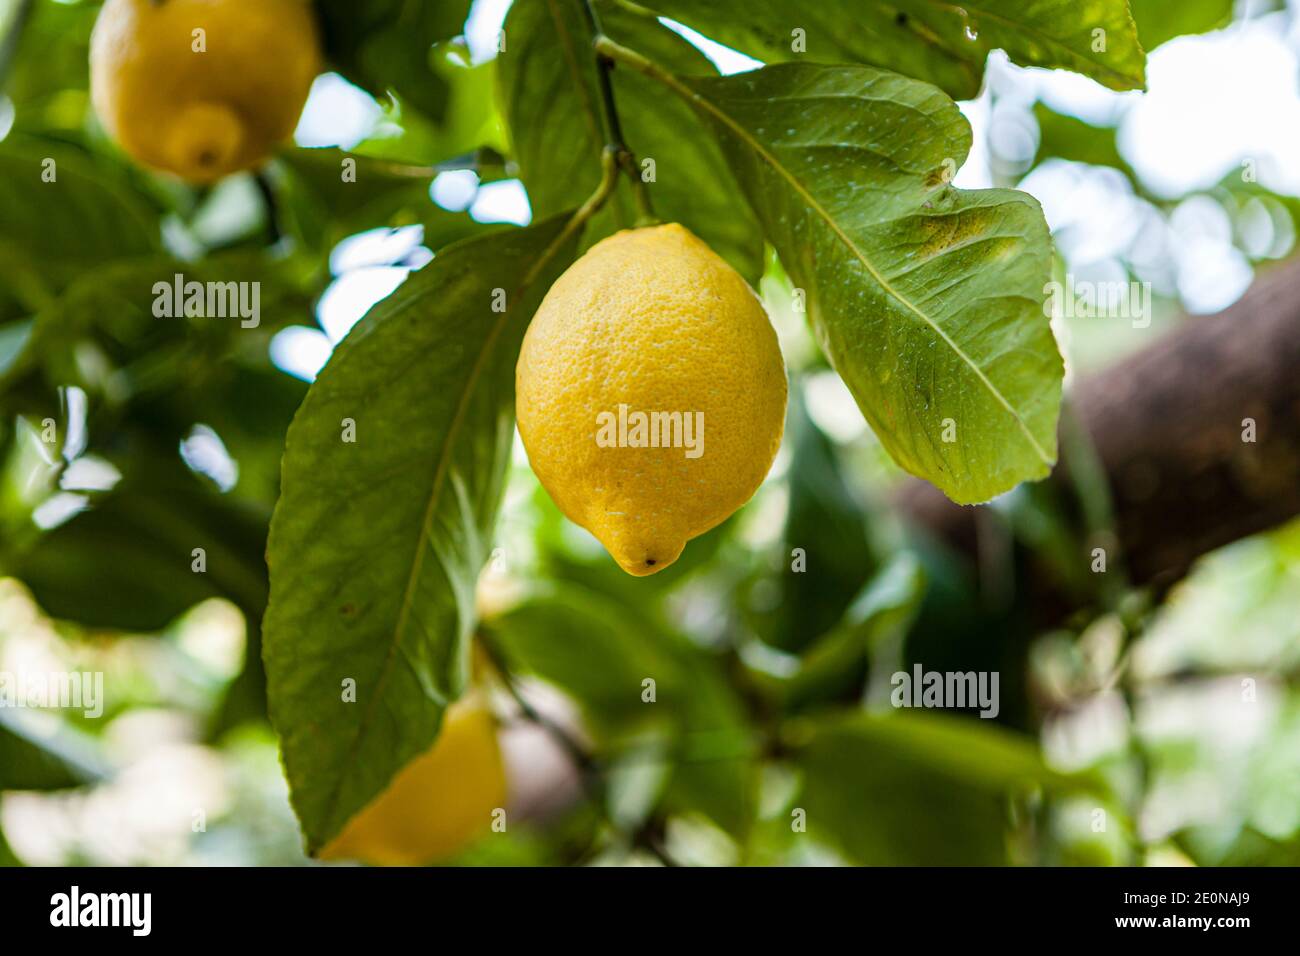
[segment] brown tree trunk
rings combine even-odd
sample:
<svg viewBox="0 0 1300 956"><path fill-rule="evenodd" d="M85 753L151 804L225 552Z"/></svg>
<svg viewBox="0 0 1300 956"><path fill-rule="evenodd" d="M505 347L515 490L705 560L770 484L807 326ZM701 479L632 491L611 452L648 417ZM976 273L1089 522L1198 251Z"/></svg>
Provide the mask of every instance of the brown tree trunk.
<svg viewBox="0 0 1300 956"><path fill-rule="evenodd" d="M1195 558L1242 537L1273 527L1300 513L1300 259L1262 274L1243 298L1217 315L1189 319L1145 350L1079 383L1071 397L1077 416L1090 436L1109 483L1120 547L1132 583L1166 586L1184 575ZM966 553L976 554L976 509L957 506L928 484L916 480L901 490L899 504L919 522ZM1058 481L1070 463L1065 457L1052 480ZM1253 420L1255 441L1243 440Z"/></svg>

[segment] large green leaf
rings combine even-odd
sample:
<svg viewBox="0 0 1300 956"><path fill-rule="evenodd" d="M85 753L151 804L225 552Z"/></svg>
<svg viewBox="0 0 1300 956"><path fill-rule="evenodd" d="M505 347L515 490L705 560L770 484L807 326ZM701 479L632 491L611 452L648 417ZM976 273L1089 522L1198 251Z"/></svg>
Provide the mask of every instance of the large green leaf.
<svg viewBox="0 0 1300 956"><path fill-rule="evenodd" d="M320 848L410 760L434 742L445 707L461 693L468 676L468 637L473 622L475 580L485 559L512 443L514 366L524 330L541 297L573 253L561 220L552 220L538 226L454 244L368 313L340 345L304 400L286 439L281 498L274 514L268 550L272 591L262 639L271 717L278 731L293 801L311 852ZM342 702L342 682L356 681L356 703ZM345 419L355 423L355 442L344 441Z"/></svg>
<svg viewBox="0 0 1300 956"><path fill-rule="evenodd" d="M935 83L955 98L973 98L979 91L989 50L1002 48L1021 65L1064 68L1087 75L1116 90L1143 87L1145 59L1125 0L981 0L957 4L940 0L820 0L816 3L795 3L790 0L748 0L741 11L732 0L646 0L646 5L720 41L766 61L799 61L865 63Z"/></svg>
<svg viewBox="0 0 1300 956"><path fill-rule="evenodd" d="M835 843L856 862L875 865L994 865L1007 862L1010 798L1039 790L1070 792L1097 786L1093 780L1056 774L1044 765L1033 742L985 722L930 714L855 714L823 718L813 726L810 740L796 758L805 775L800 804L806 811L809 831Z"/></svg>
<svg viewBox="0 0 1300 956"><path fill-rule="evenodd" d="M605 144L591 30L579 4L569 0L517 0L506 23L507 49L498 59L503 104L521 174L535 213L544 216L575 205L592 191L601 178L600 153ZM762 271L762 237L729 172L722 154L690 107L665 95L659 86L632 71L615 71L613 87L625 139L640 161L655 160L656 181L647 185L659 218L684 223L753 282ZM698 51L652 17L611 2L596 3L605 32L644 51L679 73L716 75L716 70ZM588 242L635 223L636 217L629 186L623 182L607 209L593 221L587 233Z"/></svg>
<svg viewBox="0 0 1300 956"><path fill-rule="evenodd" d="M871 68L783 64L720 79L677 78L624 47L613 49L618 58L661 79L712 121L751 204L797 287L805 290L807 307L824 350L883 444L901 467L932 482L960 504L985 501L1028 479L1044 478L1054 464L1063 365L1042 306L1052 258L1048 230L1038 203L1025 193L999 189L970 191L953 188L948 180L971 148L971 129L953 102L932 86Z"/></svg>

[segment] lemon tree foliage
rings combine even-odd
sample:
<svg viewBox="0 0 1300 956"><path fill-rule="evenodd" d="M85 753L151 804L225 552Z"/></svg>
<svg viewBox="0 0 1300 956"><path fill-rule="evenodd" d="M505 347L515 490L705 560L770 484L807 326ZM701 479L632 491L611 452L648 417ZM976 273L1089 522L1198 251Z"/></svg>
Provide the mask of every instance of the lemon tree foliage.
<svg viewBox="0 0 1300 956"><path fill-rule="evenodd" d="M48 725L29 719L31 715L11 708L0 708L0 788L7 790L35 790L60 789L81 786L106 778L109 769L85 735L70 727L63 727L51 735Z"/></svg>
<svg viewBox="0 0 1300 956"><path fill-rule="evenodd" d="M613 77L623 137L656 166L650 187L658 213L691 225L753 276L757 241L768 239L803 292L824 348L895 459L962 501L984 500L1051 467L1061 367L1041 306L1050 248L1041 214L1031 199L1010 191L962 192L948 183L970 147L970 131L951 100L931 85L868 67L780 65L719 79L697 54L653 19L624 5L596 3L603 32L631 44ZM393 485L420 480L406 468L394 479L390 449L323 497L308 477L367 462L363 420L357 446L342 444L337 434L347 403L366 393L371 420L415 423L406 390L375 391L395 357L431 347L423 338L372 354L414 295L431 296L456 250L445 254L356 328L318 381L288 437L284 490L271 536L272 597L265 644L273 715L283 737L286 766L310 846L319 847L433 739L443 709L463 689L464 646L473 619L470 585L486 554L491 513L433 489ZM581 202L601 180L601 149L612 135L592 49L596 28L578 4L525 0L512 8L498 71L511 140L536 213L546 215ZM638 219L632 191L622 183L585 229L584 244ZM442 455L436 440L451 424L442 405L400 444L403 462ZM847 624L828 645L836 662L864 654L860 629ZM351 708L313 691L333 680L357 679L359 704ZM471 503L496 499L498 472L464 490ZM513 360L519 340L510 335L493 361L503 367ZM743 764L735 781L733 806L747 806ZM451 368L433 365L426 380L448 383ZM427 539L447 520L451 540ZM719 809L732 828L745 816ZM452 378L450 395L461 394L465 384Z"/></svg>
<svg viewBox="0 0 1300 956"><path fill-rule="evenodd" d="M754 787L758 770L756 742L741 700L720 674L716 659L665 623L639 616L633 603L592 587L570 583L535 587L509 611L486 622L486 629L514 668L564 687L579 704L604 753L619 756L628 766L637 763L661 768L665 797L682 809L698 808L731 833L743 836L754 815ZM644 700L647 678L654 681L654 706Z"/></svg>
<svg viewBox="0 0 1300 956"><path fill-rule="evenodd" d="M98 628L109 627L142 632L161 629L189 608L210 597L224 597L235 602L255 625L265 605L267 593L266 570L262 558L268 515L227 500L159 448L149 457L141 456L143 466L100 497L92 509L50 532L40 546L6 561L7 570L22 578L45 610L59 618ZM211 570L197 575L191 569L194 548L202 548Z"/></svg>
<svg viewBox="0 0 1300 956"><path fill-rule="evenodd" d="M605 140L596 66L591 50L593 34L580 5L572 0L524 0L513 5L505 26L506 46L498 61L502 103L520 169L535 214L544 216L578 205L593 191L601 177L600 154ZM762 271L762 234L729 173L724 157L700 120L687 105L667 97L655 82L630 70L614 71L613 84L625 140L635 145L639 160L654 162L652 192L659 217L686 225L752 283ZM699 51L647 14L616 2L597 2L602 28L610 35L628 43L679 73L709 75L717 71ZM587 245L617 230L634 225L638 216L629 187L623 183L609 204L586 228Z"/></svg>
<svg viewBox="0 0 1300 956"><path fill-rule="evenodd" d="M877 566L868 531L872 520L846 480L847 469L837 458L835 445L811 420L799 388L792 388L784 442L792 458L789 473L789 500L782 537L784 554L801 553L810 563L810 573L788 574L779 578L780 600L776 607L749 614L747 624L773 646L796 653L807 648L820 635L834 627Z"/></svg>
<svg viewBox="0 0 1300 956"><path fill-rule="evenodd" d="M66 284L113 259L156 253L160 245L154 221L157 213L152 204L78 150L32 137L12 136L0 145L0 278L7 292L20 300L30 314L51 303ZM60 206L54 209L31 184L51 162L62 184Z"/></svg>
<svg viewBox="0 0 1300 956"><path fill-rule="evenodd" d="M1137 26L1143 48L1148 51L1177 36L1203 33L1225 27L1231 22L1234 5L1233 0L1189 0L1176 4L1165 3L1161 0L1129 0L1133 18Z"/></svg>
<svg viewBox="0 0 1300 956"><path fill-rule="evenodd" d="M378 98L392 95L429 116L440 120L447 110L452 92L445 78L432 64L428 47L454 38L461 32L473 0L442 0L413 3L408 0L366 0L365 4L349 0L321 0L317 5L326 55L343 75Z"/></svg>
<svg viewBox="0 0 1300 956"><path fill-rule="evenodd" d="M336 351L304 401L286 437L282 491L271 528L267 555L273 583L263 636L272 721L281 735L285 767L310 849L318 849L389 782L402 766L433 743L444 711L466 686L476 577L486 558L512 440L514 363L525 327L542 296L570 255L561 218L524 230L453 244L362 319ZM355 703L343 702L344 682L355 682Z"/></svg>
<svg viewBox="0 0 1300 956"><path fill-rule="evenodd" d="M622 837L675 816L710 818L748 855L780 802L778 844L789 847L788 810L801 807L817 837L853 862L1001 862L1019 799L1100 788L1046 770L1032 740L980 721L862 712L864 679L876 693L890 666L937 648L908 629L928 615L969 625L971 604L919 550L888 554L842 453L795 402L786 439L787 524L781 546L761 555L738 532L747 514L699 536L664 574L637 579L573 542L574 530L538 490L535 579L507 609L477 623L474 586L491 547L514 434L515 363L541 300L580 251L651 216L687 227L753 284L764 269L788 276L829 361L894 459L961 502L985 501L1052 466L1062 365L1042 309L1051 245L1037 204L1016 191L953 188L972 136L952 99L977 95L993 48L1020 64L1071 69L1118 90L1143 86L1143 56L1126 0L818 0L591 0L519 0L514 0L495 61L470 64L459 42L470 2L314 0L323 63L383 101L385 119L356 152L280 148L268 167L255 164L297 117L297 102L235 167L255 167L269 200L242 230L209 240L194 223L231 184L257 197L250 172L199 190L136 168L104 139L116 111L103 102L95 124L87 63L96 14L143 0L94 5L35 0L23 34L0 22L0 77L14 123L0 147L0 504L0 572L19 578L51 615L90 628L161 628L195 602L218 595L239 605L249 626L248 662L224 700L217 730L270 712L308 850L364 857L340 835L397 817L367 815L386 799L421 800L393 784L427 774L469 681L469 641L476 627L510 672L552 683L580 707L604 789L595 816ZM364 230L417 223L434 259L354 326L310 389L269 366L266 345L279 327L310 323L336 241ZM116 488L87 493L85 510L55 527L10 535L16 465L32 454L31 424L53 417L65 433L67 387L83 391L91 413L87 449L121 472ZM259 330L150 315L150 283L182 268L190 278L260 282L265 313ZM72 787L102 772L75 737L39 740L0 724L0 789ZM520 176L539 226L495 228L430 204L429 179L451 167L473 169L483 181ZM241 468L235 491L223 494L177 461L176 448L196 423L212 424ZM492 716L480 710L477 755L493 765L465 823L436 855L455 852L502 796ZM1216 26L1227 14L1220 0L1184 4L1176 21L1153 15L1154 0L1133 2L1144 40ZM659 17L671 18L768 64L729 78ZM706 608L717 645L703 645L676 616L675 602ZM205 548L209 569L198 579L186 566L192 547ZM624 175L608 180L610 147L623 147ZM166 84L153 85L150 109L166 115ZM386 832L391 862L413 848ZM792 573L788 556L804 549L808 573ZM56 161L57 185L40 181L44 159ZM611 832L594 826L584 844L599 845ZM41 473L57 489L60 463Z"/></svg>
<svg viewBox="0 0 1300 956"><path fill-rule="evenodd" d="M1047 227L1036 200L1016 190L959 190L948 182L971 148L970 128L953 102L932 86L871 68L785 64L721 79L679 79L634 56L627 59L658 77L710 119L755 210L805 301L823 347L884 445L904 468L934 483L961 504L985 501L1028 479L1045 477L1056 459L1055 434L1063 368L1042 304L1052 258Z"/></svg>
<svg viewBox="0 0 1300 956"><path fill-rule="evenodd" d="M982 0L957 4L940 0L819 0L815 3L791 3L786 0L749 0L741 9L730 0L650 0L644 5L762 60L865 63L931 82L955 98L966 99L978 95L989 51L1003 48L1020 65L1068 69L1091 77L1117 91L1144 87L1144 54L1126 0Z"/></svg>
<svg viewBox="0 0 1300 956"><path fill-rule="evenodd" d="M984 727L967 720L929 714L907 715L856 714L819 718L803 729L808 736L798 758L805 780L798 800L807 814L809 828L837 846L850 860L871 865L997 865L1007 860L1006 834L1014 800L1040 794L1086 792L1105 797L1105 788L1090 775L1069 776L1048 769L1032 740L999 728Z"/></svg>

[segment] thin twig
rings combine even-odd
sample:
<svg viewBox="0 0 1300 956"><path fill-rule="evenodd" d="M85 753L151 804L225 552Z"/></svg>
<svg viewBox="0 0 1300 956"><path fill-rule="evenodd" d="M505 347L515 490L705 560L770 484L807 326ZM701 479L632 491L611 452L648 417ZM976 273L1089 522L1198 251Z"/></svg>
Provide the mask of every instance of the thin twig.
<svg viewBox="0 0 1300 956"><path fill-rule="evenodd" d="M267 244L275 247L283 238L278 200L273 187L265 170L259 170L253 178L263 201L267 219Z"/></svg>
<svg viewBox="0 0 1300 956"><path fill-rule="evenodd" d="M605 149L613 151L618 166L627 174L632 186L638 214L637 226L648 225L659 221L655 214L649 192L641 176L636 156L626 144L613 90L611 74L615 64L613 59L601 51L601 42L608 39L604 33L592 0L578 0L586 16L591 34L596 66L598 89L601 101L603 130L606 140Z"/></svg>
<svg viewBox="0 0 1300 956"><path fill-rule="evenodd" d="M605 824L617 833L618 829L609 812L606 782L604 776L606 765L593 754L566 728L538 711L522 693L508 661L489 633L480 630L478 641L491 662L497 676L525 719L542 729L563 749L578 769L580 781L587 798ZM653 818L628 836L633 847L646 850L665 866L679 866L662 842L662 830L660 822Z"/></svg>

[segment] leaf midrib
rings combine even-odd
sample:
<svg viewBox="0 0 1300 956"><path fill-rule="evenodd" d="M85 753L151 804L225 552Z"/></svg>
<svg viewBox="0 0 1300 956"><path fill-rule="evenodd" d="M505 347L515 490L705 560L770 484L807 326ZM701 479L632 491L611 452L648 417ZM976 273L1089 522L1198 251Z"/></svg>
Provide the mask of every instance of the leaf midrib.
<svg viewBox="0 0 1300 956"><path fill-rule="evenodd" d="M983 371L937 323L890 284L865 254L820 203L788 169L742 126L735 121L721 108L673 77L665 75L662 80L706 109L752 149L790 184L811 210L815 212L870 274L885 292L918 317L938 335L970 369L985 388L1014 420L1032 449L1044 463L1050 466L1053 460L1040 445L1021 416Z"/></svg>

